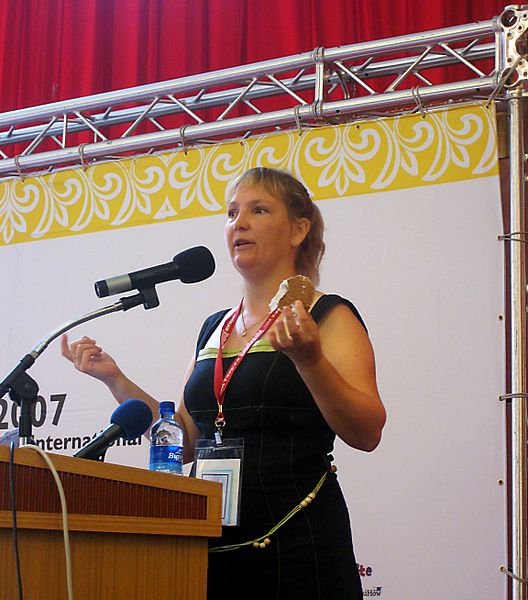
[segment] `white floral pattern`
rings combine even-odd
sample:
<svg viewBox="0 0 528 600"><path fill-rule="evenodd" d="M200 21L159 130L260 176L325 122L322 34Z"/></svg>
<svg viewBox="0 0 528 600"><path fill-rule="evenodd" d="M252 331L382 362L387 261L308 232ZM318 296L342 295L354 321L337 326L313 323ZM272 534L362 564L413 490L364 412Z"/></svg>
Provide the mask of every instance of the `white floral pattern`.
<svg viewBox="0 0 528 600"><path fill-rule="evenodd" d="M55 237L217 214L223 211L229 182L249 167L260 165L285 169L300 178L317 200L363 194L496 175L498 171L497 142L494 108L478 104L467 104L431 111L426 114L407 115L348 124L274 133L248 139L142 156L58 171L40 176L0 180L0 244L5 245Z"/></svg>

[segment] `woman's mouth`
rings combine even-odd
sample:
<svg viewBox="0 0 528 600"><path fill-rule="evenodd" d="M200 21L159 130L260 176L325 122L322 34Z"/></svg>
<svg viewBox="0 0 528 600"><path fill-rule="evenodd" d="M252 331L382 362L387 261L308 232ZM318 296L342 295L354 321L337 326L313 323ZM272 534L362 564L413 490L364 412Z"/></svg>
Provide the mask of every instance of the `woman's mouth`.
<svg viewBox="0 0 528 600"><path fill-rule="evenodd" d="M234 243L234 247L237 249L244 247L246 247L253 244L254 243L247 240L241 239L240 240L236 240Z"/></svg>

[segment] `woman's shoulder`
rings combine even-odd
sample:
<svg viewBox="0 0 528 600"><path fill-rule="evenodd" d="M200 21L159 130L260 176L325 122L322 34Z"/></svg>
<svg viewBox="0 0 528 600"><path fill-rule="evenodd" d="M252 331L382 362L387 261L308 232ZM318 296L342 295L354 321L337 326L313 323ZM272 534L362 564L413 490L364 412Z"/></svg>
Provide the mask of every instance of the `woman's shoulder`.
<svg viewBox="0 0 528 600"><path fill-rule="evenodd" d="M215 327L231 309L227 308L216 312L206 318L203 324L202 329L206 327Z"/></svg>
<svg viewBox="0 0 528 600"><path fill-rule="evenodd" d="M351 301L337 294L329 293L331 294L321 293L320 294L311 310L311 315L316 322L320 322L333 308L339 305L344 305L351 311L361 324L366 331L368 331L364 321L359 311Z"/></svg>
<svg viewBox="0 0 528 600"><path fill-rule="evenodd" d="M207 317L204 322L199 333L196 348L196 355L201 350L227 314L231 309L222 309Z"/></svg>

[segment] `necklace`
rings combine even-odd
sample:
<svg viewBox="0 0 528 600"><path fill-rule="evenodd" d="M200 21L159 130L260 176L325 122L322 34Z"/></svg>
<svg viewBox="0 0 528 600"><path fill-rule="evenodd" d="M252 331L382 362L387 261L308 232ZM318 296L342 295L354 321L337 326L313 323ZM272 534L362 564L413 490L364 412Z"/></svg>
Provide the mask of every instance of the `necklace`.
<svg viewBox="0 0 528 600"><path fill-rule="evenodd" d="M248 331L248 330L262 322L267 317L269 313L267 313L262 317L252 323L248 325L247 326L244 317L244 311L242 310L240 314L243 328L241 334L240 332L241 337L245 337L247 335Z"/></svg>

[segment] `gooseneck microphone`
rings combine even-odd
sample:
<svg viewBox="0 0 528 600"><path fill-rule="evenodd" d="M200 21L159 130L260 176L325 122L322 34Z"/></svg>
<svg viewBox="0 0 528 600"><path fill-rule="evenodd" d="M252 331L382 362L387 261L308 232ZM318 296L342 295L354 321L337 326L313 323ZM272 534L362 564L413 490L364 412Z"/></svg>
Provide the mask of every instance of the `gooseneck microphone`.
<svg viewBox="0 0 528 600"><path fill-rule="evenodd" d="M208 248L200 245L181 252L175 256L171 262L166 263L130 273L113 277L99 281L94 284L96 294L100 298L109 296L135 289L142 290L153 288L156 284L178 279L185 283L195 283L206 279L214 273L215 267L214 257Z"/></svg>
<svg viewBox="0 0 528 600"><path fill-rule="evenodd" d="M110 425L72 456L79 458L83 458L93 460L102 460L109 446L118 439L132 440L142 435L150 426L153 418L152 411L146 403L137 399L129 399L118 406L111 416L110 421Z"/></svg>

